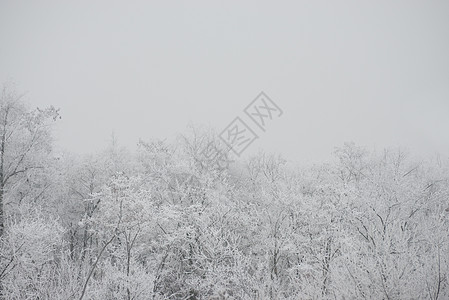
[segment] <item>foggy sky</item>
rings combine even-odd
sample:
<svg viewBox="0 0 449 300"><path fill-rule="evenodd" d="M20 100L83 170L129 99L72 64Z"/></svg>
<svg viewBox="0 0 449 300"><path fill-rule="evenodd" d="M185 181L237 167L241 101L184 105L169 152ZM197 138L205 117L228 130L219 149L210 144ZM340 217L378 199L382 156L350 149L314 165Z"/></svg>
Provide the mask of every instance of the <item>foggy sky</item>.
<svg viewBox="0 0 449 300"><path fill-rule="evenodd" d="M0 1L0 82L13 80L21 91L28 91L26 98L33 107L53 105L61 108L62 120L54 127L58 147L81 153L97 151L105 147L113 131L122 145L133 148L139 138L166 138L185 131L189 122L209 125L220 131L237 116L243 116L243 110L262 90L281 107L284 114L269 125L266 132L248 149L248 153L263 149L284 154L287 158L299 161L320 161L328 158L335 147L348 140L375 149L400 146L420 155L439 154L449 156L449 1L372 1L365 3L358 1L192 1L186 2L148 1Z"/></svg>

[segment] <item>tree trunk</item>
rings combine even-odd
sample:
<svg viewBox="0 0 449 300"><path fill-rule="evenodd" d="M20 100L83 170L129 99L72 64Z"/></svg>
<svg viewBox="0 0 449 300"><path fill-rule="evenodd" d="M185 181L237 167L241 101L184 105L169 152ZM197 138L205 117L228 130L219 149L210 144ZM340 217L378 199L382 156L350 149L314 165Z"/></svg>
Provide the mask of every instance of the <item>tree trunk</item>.
<svg viewBox="0 0 449 300"><path fill-rule="evenodd" d="M3 207L4 189L3 184L0 183L0 239L2 238L4 231L4 212ZM3 176L0 176L0 181L3 182Z"/></svg>

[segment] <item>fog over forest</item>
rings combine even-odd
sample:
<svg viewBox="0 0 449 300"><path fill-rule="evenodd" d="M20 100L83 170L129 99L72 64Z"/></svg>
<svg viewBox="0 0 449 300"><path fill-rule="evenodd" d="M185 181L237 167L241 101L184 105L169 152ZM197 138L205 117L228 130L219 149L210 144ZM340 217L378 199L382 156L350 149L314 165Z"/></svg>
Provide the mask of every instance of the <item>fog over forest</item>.
<svg viewBox="0 0 449 300"><path fill-rule="evenodd" d="M40 1L26 2L0 1L0 300L83 300L318 299L449 299L449 2L441 1L350 2L268 1L223 2L213 1L176 2L148 1L82 1L72 2Z"/></svg>

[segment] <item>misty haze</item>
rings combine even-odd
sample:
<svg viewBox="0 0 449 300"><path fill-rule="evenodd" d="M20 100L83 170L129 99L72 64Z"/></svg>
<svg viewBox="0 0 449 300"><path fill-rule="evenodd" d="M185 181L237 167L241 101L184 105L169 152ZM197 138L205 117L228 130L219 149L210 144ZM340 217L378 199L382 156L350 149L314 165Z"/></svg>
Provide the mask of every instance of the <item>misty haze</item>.
<svg viewBox="0 0 449 300"><path fill-rule="evenodd" d="M61 1L47 0L26 1L0 0L0 299L78 300L323 299L449 299L449 1L440 1L239 1Z"/></svg>

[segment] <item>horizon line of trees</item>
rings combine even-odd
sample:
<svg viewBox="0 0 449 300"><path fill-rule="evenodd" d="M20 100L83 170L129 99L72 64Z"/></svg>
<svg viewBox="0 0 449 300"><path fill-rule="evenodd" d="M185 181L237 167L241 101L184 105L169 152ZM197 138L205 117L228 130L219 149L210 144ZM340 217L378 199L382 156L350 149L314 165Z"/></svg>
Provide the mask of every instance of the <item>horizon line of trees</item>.
<svg viewBox="0 0 449 300"><path fill-rule="evenodd" d="M432 299L449 299L449 157L415 161L398 148L373 153L348 142L334 151L335 162L304 168L290 168L281 156L262 152L222 172L204 166L201 162L201 150L212 142L218 148L224 147L211 131L192 130L171 144L161 140L139 141L137 153L131 153L114 142L100 154L82 156L68 153L56 156L52 149L51 126L60 117L58 108L30 110L19 94L5 86L0 97L0 299L143 299Z"/></svg>

